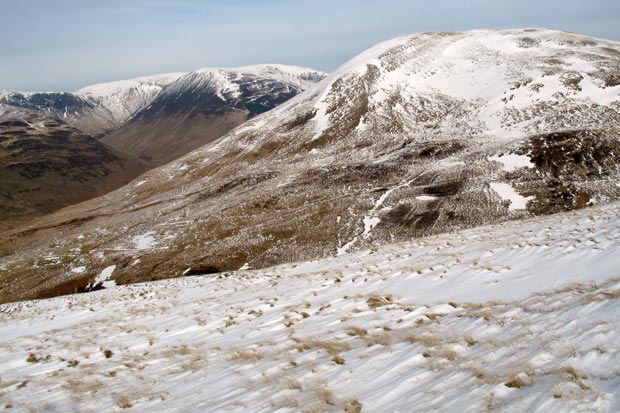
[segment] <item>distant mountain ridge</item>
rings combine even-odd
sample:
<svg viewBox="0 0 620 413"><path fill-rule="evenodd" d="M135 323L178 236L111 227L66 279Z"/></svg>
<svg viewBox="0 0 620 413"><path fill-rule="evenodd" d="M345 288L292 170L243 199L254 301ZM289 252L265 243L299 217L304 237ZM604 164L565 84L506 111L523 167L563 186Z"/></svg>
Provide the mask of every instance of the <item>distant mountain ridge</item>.
<svg viewBox="0 0 620 413"><path fill-rule="evenodd" d="M4 90L0 92L0 104L8 105L41 112L45 114L62 120L90 135L95 136L106 132L120 125L138 110L148 104L168 84L172 82L185 73L169 73L87 86L73 93L61 92L24 92Z"/></svg>
<svg viewBox="0 0 620 413"><path fill-rule="evenodd" d="M269 110L316 84L326 77L325 73L312 69L276 64L267 64L233 68L205 68L189 73L182 72L161 74L92 85L80 89L73 93L0 91L0 104L38 111L48 116L55 117L92 136L104 137L104 142L155 165L166 163L218 138L251 117Z"/></svg>
<svg viewBox="0 0 620 413"><path fill-rule="evenodd" d="M134 114L128 122L103 138L104 142L150 162L161 164L171 161L197 148L218 138L250 118L270 110L307 89L311 88L326 77L325 73L306 68L280 65L258 65L236 68L205 68L183 75L170 84L149 104Z"/></svg>

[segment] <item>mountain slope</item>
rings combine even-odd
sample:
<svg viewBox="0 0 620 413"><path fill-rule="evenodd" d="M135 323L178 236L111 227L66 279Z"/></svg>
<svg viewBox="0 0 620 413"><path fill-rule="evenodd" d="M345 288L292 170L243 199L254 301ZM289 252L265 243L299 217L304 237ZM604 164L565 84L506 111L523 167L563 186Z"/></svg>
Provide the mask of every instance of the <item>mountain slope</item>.
<svg viewBox="0 0 620 413"><path fill-rule="evenodd" d="M230 69L202 69L183 76L172 83L149 104L135 114L126 124L104 137L103 141L133 155L156 164L166 163L220 137L230 130L252 117L270 110L306 89L313 86L325 77L324 73L304 68L279 65L260 65Z"/></svg>
<svg viewBox="0 0 620 413"><path fill-rule="evenodd" d="M106 146L89 136L56 119L44 116L39 112L0 106L0 170L0 179L2 186L0 193L0 228L6 228L24 221L103 194L119 187L146 171L146 166L139 160Z"/></svg>
<svg viewBox="0 0 620 413"><path fill-rule="evenodd" d="M92 85L78 90L75 94L88 100L94 102L106 112L109 120L109 124L106 130L112 129L121 125L138 111L149 104L167 86L185 74L183 71L176 73L168 73L141 77L132 79L99 84Z"/></svg>
<svg viewBox="0 0 620 413"><path fill-rule="evenodd" d="M141 180L101 198L67 209L4 236L0 248L5 269L0 294L2 301L53 295L86 286L104 268L115 265L114 279L123 283L234 269L246 264L258 267L353 251L361 247L479 225L590 206L620 198L620 81L620 43L555 31L526 29L522 30L416 34L386 42L356 57L314 88L245 123L217 141L163 167L148 172ZM53 235L60 229L67 235L61 242ZM77 267L86 267L79 277L70 271ZM55 259L37 259L43 250Z"/></svg>
<svg viewBox="0 0 620 413"><path fill-rule="evenodd" d="M43 92L30 93L13 91L0 91L0 104L38 111L46 115L60 119L88 134L93 136L101 134L118 126L124 122L134 113L152 101L166 85L174 81L185 73L168 73L88 86L73 93Z"/></svg>
<svg viewBox="0 0 620 413"><path fill-rule="evenodd" d="M567 411L616 412L620 406L620 278L620 203L429 237L410 242L388 245L340 257L271 268L132 285L47 300L0 305L0 367L3 383L0 393L0 409L11 405L14 411L104 411L161 412L167 411L238 412L400 412L423 411L462 412L505 411L552 412Z"/></svg>

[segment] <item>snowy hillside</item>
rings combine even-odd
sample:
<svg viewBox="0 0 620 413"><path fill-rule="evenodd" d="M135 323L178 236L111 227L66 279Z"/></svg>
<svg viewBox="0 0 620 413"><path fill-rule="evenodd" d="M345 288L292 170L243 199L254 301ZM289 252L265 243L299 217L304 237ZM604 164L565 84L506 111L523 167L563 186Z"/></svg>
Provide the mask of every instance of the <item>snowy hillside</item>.
<svg viewBox="0 0 620 413"><path fill-rule="evenodd" d="M61 118L76 127L93 135L104 132L120 125L141 109L147 107L164 88L187 74L186 72L178 72L153 75L92 85L79 89L73 93L55 92L24 92L5 90L0 90L0 103L41 111L48 115ZM198 79L220 79L224 82L217 86L222 92L231 91L235 97L258 92L245 90L243 77L251 77L288 85L297 92L305 90L313 86L325 77L325 73L306 68L274 64L250 66L230 69L223 68L219 69L205 68L192 73L190 82L178 82L174 90L203 87Z"/></svg>
<svg viewBox="0 0 620 413"><path fill-rule="evenodd" d="M283 101L303 91L313 87L326 77L325 73L311 69L293 66L277 65L256 65L236 68L204 68L190 73L180 78L169 86L158 99L162 101L173 97L177 100L184 100L186 94L190 93L198 96L213 96L203 102L197 101L192 103L197 106L216 103L211 100L216 97L223 103L237 107L246 106L249 111L257 113L262 113L275 107L273 101ZM262 104L266 107L262 110L258 107ZM256 107L250 106L253 102ZM156 107L158 102L153 102Z"/></svg>
<svg viewBox="0 0 620 413"><path fill-rule="evenodd" d="M371 246L467 228L600 205L620 199L620 43L550 30L525 29L453 33L419 33L380 44L350 61L313 88L252 119L215 142L201 147L184 157L143 175L139 180L103 197L49 216L0 240L1 263L6 269L0 301L44 297L85 287L106 267L117 265L113 277L119 284L179 276L187 270L231 271L248 264L255 268L352 252ZM247 113L247 102L225 72L191 73L174 82L204 81L205 104L231 98L246 109L225 113L229 116ZM173 108L193 99L190 93L176 94L172 83L143 113ZM150 248L135 249L135 241L146 234L154 240ZM159 124L146 118L143 124L168 134ZM248 89L265 84L248 75ZM177 116L178 125L185 125L187 117ZM144 128L137 128L133 136L144 136ZM84 273L73 273L72 268L86 267ZM225 89L210 85L231 85ZM63 240L55 235L63 230Z"/></svg>
<svg viewBox="0 0 620 413"><path fill-rule="evenodd" d="M327 74L310 69L280 65L259 65L239 68L205 68L186 74L170 84L152 101L134 114L130 121L121 127L104 137L103 141L124 151L155 164L165 164L219 138L248 119L272 109L320 82Z"/></svg>
<svg viewBox="0 0 620 413"><path fill-rule="evenodd" d="M368 98L367 106L374 109L370 117L361 116L355 132L361 133L377 124L382 118L400 122L407 128L414 126L418 130L432 126L443 133L458 134L457 122L468 120L474 124L462 126L471 135L477 128L486 136L508 139L557 130L556 120L562 119L564 128L597 127L600 119L587 120L578 113L564 113L561 109L552 117L544 112L550 105L562 109L562 105L608 106L618 110L620 98L620 77L618 63L620 43L549 30L526 29L507 31L480 30L463 33L426 33L394 39L371 48L333 73L313 102L317 135L324 133L337 116L361 98ZM442 119L431 118L419 119L415 126L406 120L422 109L411 104L423 105L432 104L435 110L444 115ZM348 86L353 93L348 104L335 108L334 103L340 96L338 83ZM358 78L371 80L364 89L353 90L347 83ZM473 113L461 113L464 108Z"/></svg>
<svg viewBox="0 0 620 413"><path fill-rule="evenodd" d="M287 83L302 90L306 90L311 88L326 77L326 73L309 68L295 66L276 64L262 64L260 65L246 66L229 69L224 68L214 70L222 70L237 73L237 77L244 75L251 75L264 78L276 80L283 83ZM204 73L210 72L214 69L205 68L198 71Z"/></svg>
<svg viewBox="0 0 620 413"><path fill-rule="evenodd" d="M126 80L92 85L78 90L74 94L96 103L109 112L111 118L117 126L136 112L150 103L163 89L166 86L185 74L184 72L153 75Z"/></svg>
<svg viewBox="0 0 620 413"><path fill-rule="evenodd" d="M576 211L429 237L317 261L290 264L259 271L241 271L117 287L96 292L0 306L0 406L11 411L93 412L98 411L167 412L172 411L235 412L401 412L424 411L461 412L502 411L554 412L564 411L613 412L620 410L620 272L620 202ZM136 248L151 248L154 240L146 236L136 241ZM114 274L115 266L102 270L102 279Z"/></svg>
<svg viewBox="0 0 620 413"><path fill-rule="evenodd" d="M151 102L161 89L185 73L168 73L88 86L73 93L55 92L36 92L0 91L0 103L31 110L39 111L46 115L58 118L83 131L92 135L97 135L120 125L138 110Z"/></svg>

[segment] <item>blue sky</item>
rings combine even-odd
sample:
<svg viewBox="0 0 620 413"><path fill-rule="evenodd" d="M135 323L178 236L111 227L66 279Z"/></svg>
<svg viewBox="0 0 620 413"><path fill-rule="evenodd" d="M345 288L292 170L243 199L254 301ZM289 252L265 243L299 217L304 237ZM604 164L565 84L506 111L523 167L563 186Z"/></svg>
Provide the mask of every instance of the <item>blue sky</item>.
<svg viewBox="0 0 620 413"><path fill-rule="evenodd" d="M73 90L89 84L165 72L194 70L203 67L244 65L262 63L279 63L300 65L330 71L373 44L400 35L423 31L463 30L482 28L548 27L620 41L620 0L521 0L517 1L487 0L140 0L0 0L0 89L35 90Z"/></svg>

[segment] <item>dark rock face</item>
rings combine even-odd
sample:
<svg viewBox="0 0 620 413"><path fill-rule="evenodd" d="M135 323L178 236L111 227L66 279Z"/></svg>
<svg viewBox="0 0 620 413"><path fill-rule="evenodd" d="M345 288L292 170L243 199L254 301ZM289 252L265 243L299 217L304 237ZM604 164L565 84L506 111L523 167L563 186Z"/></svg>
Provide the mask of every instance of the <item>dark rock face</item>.
<svg viewBox="0 0 620 413"><path fill-rule="evenodd" d="M613 193L601 192L601 186L612 184L620 174L620 133L614 131L596 130L570 130L532 136L521 147L522 153L527 153L535 167L530 171L524 173L523 179L526 183L523 190L524 195L536 198L528 204L528 209L535 214L546 214L586 207L599 195L613 197Z"/></svg>
<svg viewBox="0 0 620 413"><path fill-rule="evenodd" d="M25 95L19 92L14 92L0 97L0 103L16 107L43 112L54 115L62 116L63 112L84 112L94 108L94 104L80 97L70 93L36 93Z"/></svg>
<svg viewBox="0 0 620 413"><path fill-rule="evenodd" d="M175 116L181 114L187 114L191 117L197 114L217 114L231 109L231 108L247 112L250 117L270 110L300 93L303 89L275 80L245 76L233 80L239 89L234 93L230 91L220 91L221 86L214 80L203 78L208 75L200 73L193 73L178 80L179 84L173 84L169 89L158 96L150 105L134 115L132 121L147 121L160 116Z"/></svg>

